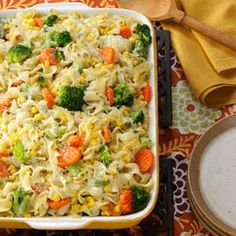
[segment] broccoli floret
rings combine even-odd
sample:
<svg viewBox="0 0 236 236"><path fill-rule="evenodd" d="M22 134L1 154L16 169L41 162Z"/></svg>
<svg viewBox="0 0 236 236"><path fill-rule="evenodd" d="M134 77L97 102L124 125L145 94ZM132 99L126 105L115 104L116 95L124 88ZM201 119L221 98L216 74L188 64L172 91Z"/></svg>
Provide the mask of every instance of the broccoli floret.
<svg viewBox="0 0 236 236"><path fill-rule="evenodd" d="M82 110L82 107L85 103L83 96L84 97L85 86L80 85L76 87L72 86L64 86L60 88L59 92L59 96L57 100L57 105L64 107L71 111L77 111Z"/></svg>
<svg viewBox="0 0 236 236"><path fill-rule="evenodd" d="M26 210L30 199L30 195L28 195L26 191L21 187L19 187L13 191L13 210L15 214L19 216L24 214Z"/></svg>
<svg viewBox="0 0 236 236"><path fill-rule="evenodd" d="M135 28L135 33L139 36L139 40L137 40L135 47L136 51L140 57L147 58L147 46L149 46L151 44L152 40L150 32L150 28L145 24L137 24L137 26Z"/></svg>
<svg viewBox="0 0 236 236"><path fill-rule="evenodd" d="M51 47L63 47L65 46L72 41L72 39L69 32L67 31L58 32L56 31L51 31L46 34L46 41L48 46Z"/></svg>
<svg viewBox="0 0 236 236"><path fill-rule="evenodd" d="M137 24L137 26L135 28L135 32L139 37L140 41L142 42L144 46L147 46L151 44L152 40L150 32L150 27L149 29L148 25L144 24Z"/></svg>
<svg viewBox="0 0 236 236"><path fill-rule="evenodd" d="M109 148L105 145L101 147L100 150L101 157L101 161L107 166L112 162L111 154Z"/></svg>
<svg viewBox="0 0 236 236"><path fill-rule="evenodd" d="M134 98L128 87L125 83L124 83L117 85L114 90L115 94L115 99L114 97L115 103L118 107L119 107L123 105L130 107L132 106L134 99Z"/></svg>
<svg viewBox="0 0 236 236"><path fill-rule="evenodd" d="M143 210L147 205L150 199L150 192L146 191L145 188L137 186L134 186L130 189L132 189L133 197L133 211L136 212Z"/></svg>
<svg viewBox="0 0 236 236"><path fill-rule="evenodd" d="M13 156L18 159L21 163L26 163L29 159L29 155L27 155L26 151L22 143L20 142L16 142L12 150Z"/></svg>
<svg viewBox="0 0 236 236"><path fill-rule="evenodd" d="M54 40L56 42L57 46L62 47L66 46L66 45L72 41L72 39L69 32L67 31L62 31L64 32L60 32L56 34L55 33Z"/></svg>
<svg viewBox="0 0 236 236"><path fill-rule="evenodd" d="M37 84L41 87L45 87L47 83L46 79L44 78L46 77L40 76L37 78Z"/></svg>
<svg viewBox="0 0 236 236"><path fill-rule="evenodd" d="M145 45L144 47L144 43L140 40L137 40L136 44L135 45L135 49L139 56L143 58L147 58L147 49Z"/></svg>
<svg viewBox="0 0 236 236"><path fill-rule="evenodd" d="M132 113L131 116L131 117L133 121L133 123L139 123L139 122L143 123L144 119L144 115L143 111L136 111Z"/></svg>
<svg viewBox="0 0 236 236"><path fill-rule="evenodd" d="M17 45L16 45L12 47L11 47L7 53L7 60L11 63L19 63L24 61L31 55L32 51L31 49L25 46L19 44Z"/></svg>
<svg viewBox="0 0 236 236"><path fill-rule="evenodd" d="M65 59L64 52L60 50L57 49L55 53L55 55L58 61L64 60Z"/></svg>
<svg viewBox="0 0 236 236"><path fill-rule="evenodd" d="M53 26L56 21L58 17L57 15L51 15L47 16L44 20L44 24L50 27Z"/></svg>

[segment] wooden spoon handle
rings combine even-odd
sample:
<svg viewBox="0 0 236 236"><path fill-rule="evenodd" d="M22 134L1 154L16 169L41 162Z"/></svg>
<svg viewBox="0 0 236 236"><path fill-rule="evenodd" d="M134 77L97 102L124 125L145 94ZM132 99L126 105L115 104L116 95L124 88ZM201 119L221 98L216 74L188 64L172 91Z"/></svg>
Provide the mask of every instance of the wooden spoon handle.
<svg viewBox="0 0 236 236"><path fill-rule="evenodd" d="M232 49L236 50L236 38L231 36L227 33L218 31L211 27L205 24L198 21L191 17L185 15L180 22L184 25L189 27L206 36Z"/></svg>

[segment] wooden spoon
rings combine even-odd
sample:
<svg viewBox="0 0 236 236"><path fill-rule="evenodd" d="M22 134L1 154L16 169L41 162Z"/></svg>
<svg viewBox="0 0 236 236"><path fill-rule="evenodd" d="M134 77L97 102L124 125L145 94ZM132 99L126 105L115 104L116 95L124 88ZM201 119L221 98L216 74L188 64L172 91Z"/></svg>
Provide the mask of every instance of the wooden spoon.
<svg viewBox="0 0 236 236"><path fill-rule="evenodd" d="M205 24L198 21L191 17L186 15L183 11L179 10L176 5L175 0L145 0L147 1L139 0L118 0L122 8L131 9L140 12L149 18L150 20L159 21L169 20L187 26L208 37L232 49L236 50L236 38L235 38L224 32L217 31L217 30Z"/></svg>

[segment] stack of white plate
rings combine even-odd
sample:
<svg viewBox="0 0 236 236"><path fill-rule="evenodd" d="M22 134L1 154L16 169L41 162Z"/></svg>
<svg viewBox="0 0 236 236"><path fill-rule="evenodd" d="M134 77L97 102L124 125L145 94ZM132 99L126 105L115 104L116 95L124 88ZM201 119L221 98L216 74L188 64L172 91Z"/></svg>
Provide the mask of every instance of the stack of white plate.
<svg viewBox="0 0 236 236"><path fill-rule="evenodd" d="M228 236L236 236L236 114L225 118L213 125L198 141L193 151L189 164L187 184L187 191L192 209L198 219L213 235Z"/></svg>

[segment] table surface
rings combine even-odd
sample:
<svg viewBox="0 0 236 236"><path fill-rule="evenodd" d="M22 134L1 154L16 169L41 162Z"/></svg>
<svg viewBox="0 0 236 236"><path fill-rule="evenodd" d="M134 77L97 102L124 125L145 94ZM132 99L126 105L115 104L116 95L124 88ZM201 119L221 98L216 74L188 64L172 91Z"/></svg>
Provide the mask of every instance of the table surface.
<svg viewBox="0 0 236 236"><path fill-rule="evenodd" d="M202 105L194 97L182 70L180 64L173 51L172 52L171 56L172 70L172 88L173 110L173 124L171 128L167 129L160 129L160 142L159 147L160 151L160 155L164 156L173 160L174 166L173 164L174 183L176 187L173 195L174 205L174 230L176 236L210 235L195 218L192 213L185 188L187 171L190 155L195 143L203 132L216 121L226 116L233 114L236 110L236 106L228 106L218 109L208 108ZM0 3L0 9L9 9L21 7L28 7L38 3L49 2L76 2L76 0L69 0L65 1L55 0L2 0ZM119 236L129 235L146 236L142 231L140 226L136 226L121 232L120 230L100 233L95 235L108 235ZM92 7L119 7L119 4L114 0L82 0L82 2ZM14 230L6 231L2 230L0 233L1 236L6 235L16 235ZM81 231L77 234L72 235L88 235L86 236L94 235L92 231ZM21 235L32 235L32 233L27 234L27 231L22 231ZM33 235L42 235L43 232L38 233L34 231ZM54 235L53 231L43 235ZM56 235L64 235L66 234L60 233ZM19 230L17 234L19 236Z"/></svg>

